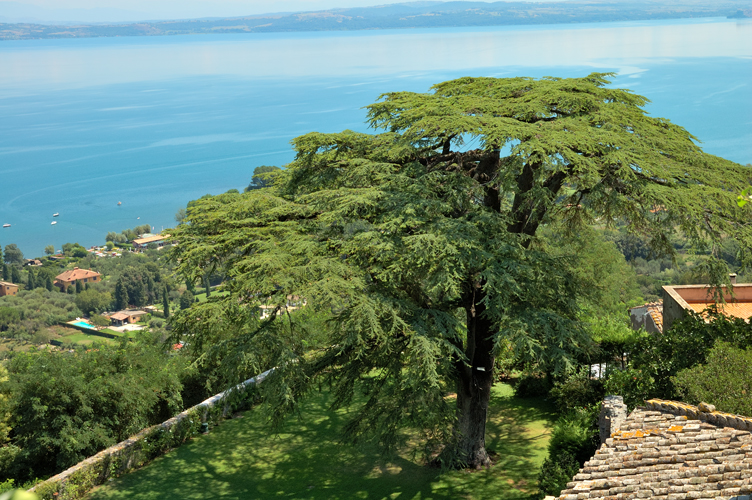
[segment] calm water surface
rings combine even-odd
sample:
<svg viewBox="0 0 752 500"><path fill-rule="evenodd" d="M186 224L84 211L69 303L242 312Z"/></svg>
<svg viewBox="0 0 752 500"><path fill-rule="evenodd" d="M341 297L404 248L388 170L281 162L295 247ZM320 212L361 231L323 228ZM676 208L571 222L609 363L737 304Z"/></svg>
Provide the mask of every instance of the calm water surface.
<svg viewBox="0 0 752 500"><path fill-rule="evenodd" d="M648 111L686 127L701 140L706 151L743 163L752 163L752 21L709 19L697 20L542 26L348 32L45 40L0 42L0 222L13 225L0 231L0 244L17 243L28 256L41 254L45 245L77 241L86 246L102 242L106 233L149 222L157 230L174 225L173 214L193 198L246 186L256 165L283 165L293 158L289 140L308 131L334 132L346 129L365 131L363 106L373 102L381 92L400 90L425 91L434 83L461 76L581 76L593 71L618 71L614 86L629 88L653 100ZM50 225L54 213L59 211L58 224Z"/></svg>

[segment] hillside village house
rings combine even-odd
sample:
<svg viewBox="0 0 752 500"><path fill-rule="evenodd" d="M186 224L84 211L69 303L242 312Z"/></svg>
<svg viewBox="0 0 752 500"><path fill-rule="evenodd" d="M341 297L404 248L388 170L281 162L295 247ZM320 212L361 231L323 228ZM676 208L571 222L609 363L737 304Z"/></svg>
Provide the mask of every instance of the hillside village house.
<svg viewBox="0 0 752 500"><path fill-rule="evenodd" d="M116 326L122 326L126 324L130 324L138 322L141 318L147 314L145 311L139 310L130 310L126 311L120 311L113 314L109 315L111 322Z"/></svg>
<svg viewBox="0 0 752 500"><path fill-rule="evenodd" d="M0 281L0 296L9 296L16 295L18 291L18 285L8 282Z"/></svg>
<svg viewBox="0 0 752 500"><path fill-rule="evenodd" d="M723 287L722 291L725 304L715 302L714 289L709 285L676 285L663 287L663 300L632 308L630 312L632 327L636 329L643 328L650 333L659 333L670 328L674 321L679 320L690 311L702 314L708 308L717 307L718 312L727 316L749 320L752 315L752 284L748 283L740 284L735 283L736 274L732 274L733 292Z"/></svg>
<svg viewBox="0 0 752 500"><path fill-rule="evenodd" d="M132 242L134 251L141 250L147 247L151 243L155 243L159 249L169 242L165 240L171 236L168 234L162 235L158 234L154 235L150 234L145 234L140 238L134 239Z"/></svg>
<svg viewBox="0 0 752 500"><path fill-rule="evenodd" d="M94 271L76 267L72 270L66 271L57 276L54 284L64 291L67 290L68 286L75 285L76 281L80 281L82 284L100 282L101 280L101 275Z"/></svg>

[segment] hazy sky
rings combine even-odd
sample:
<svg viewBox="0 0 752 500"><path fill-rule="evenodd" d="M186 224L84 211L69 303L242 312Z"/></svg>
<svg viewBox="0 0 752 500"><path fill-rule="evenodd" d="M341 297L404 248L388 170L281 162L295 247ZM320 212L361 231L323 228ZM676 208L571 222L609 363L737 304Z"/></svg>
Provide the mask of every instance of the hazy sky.
<svg viewBox="0 0 752 500"><path fill-rule="evenodd" d="M397 3L386 0L127 0L15 0L13 1L0 1L0 17L11 17L18 15L32 15L36 12L40 17L65 15L65 11L80 15L113 15L129 17L128 12L141 18L144 14L149 18L184 18L238 16L274 12L320 10L338 7L368 6L389 3Z"/></svg>
<svg viewBox="0 0 752 500"><path fill-rule="evenodd" d="M28 20L32 18L47 21L71 21L75 20L91 22L122 21L208 17L225 17L278 12L323 10L332 8L368 6L398 3L405 0L12 0L0 0L0 20Z"/></svg>

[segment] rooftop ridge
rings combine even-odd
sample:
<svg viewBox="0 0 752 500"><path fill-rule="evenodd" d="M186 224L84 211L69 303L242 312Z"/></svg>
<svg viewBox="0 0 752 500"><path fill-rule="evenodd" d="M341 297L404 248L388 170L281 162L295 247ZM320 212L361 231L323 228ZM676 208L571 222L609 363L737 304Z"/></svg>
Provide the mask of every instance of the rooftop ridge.
<svg viewBox="0 0 752 500"><path fill-rule="evenodd" d="M679 416L685 416L692 419L702 421L719 426L728 427L744 431L752 431L752 417L745 416L716 411L714 406L703 403L697 406L691 405L686 403L668 400L654 399L650 399L645 402L647 410L667 412Z"/></svg>

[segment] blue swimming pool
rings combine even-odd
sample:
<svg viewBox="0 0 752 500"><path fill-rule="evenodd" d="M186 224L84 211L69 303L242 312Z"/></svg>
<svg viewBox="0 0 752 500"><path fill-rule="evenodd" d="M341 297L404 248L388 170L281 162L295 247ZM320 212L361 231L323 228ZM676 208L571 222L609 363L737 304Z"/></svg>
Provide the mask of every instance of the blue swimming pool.
<svg viewBox="0 0 752 500"><path fill-rule="evenodd" d="M96 328L92 325L82 320L75 320L77 321L72 321L67 324L69 324L84 328L89 329L95 330Z"/></svg>

